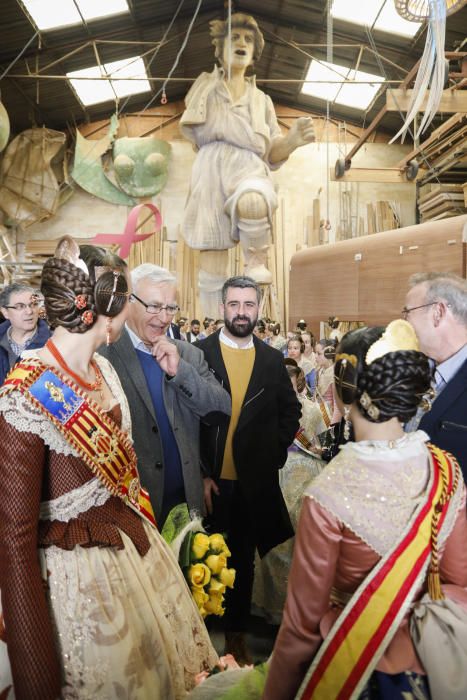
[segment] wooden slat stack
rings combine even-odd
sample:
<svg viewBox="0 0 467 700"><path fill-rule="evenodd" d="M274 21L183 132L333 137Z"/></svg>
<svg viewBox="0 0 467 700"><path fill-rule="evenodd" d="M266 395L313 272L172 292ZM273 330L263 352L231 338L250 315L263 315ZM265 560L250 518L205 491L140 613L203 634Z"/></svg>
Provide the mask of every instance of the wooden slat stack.
<svg viewBox="0 0 467 700"><path fill-rule="evenodd" d="M444 184L428 184L420 188L420 191L417 202L420 214L420 219L422 223L428 222L460 215L467 212L464 200L463 185L452 183L446 183Z"/></svg>

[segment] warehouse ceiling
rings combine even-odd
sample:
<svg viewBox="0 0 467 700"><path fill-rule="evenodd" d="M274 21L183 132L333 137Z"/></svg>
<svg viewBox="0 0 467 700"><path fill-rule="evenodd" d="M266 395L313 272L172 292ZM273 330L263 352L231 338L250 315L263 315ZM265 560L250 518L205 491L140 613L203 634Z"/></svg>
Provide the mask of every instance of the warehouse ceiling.
<svg viewBox="0 0 467 700"><path fill-rule="evenodd" d="M65 75L99 63L105 64L135 56L143 56L151 90L119 100L118 108L121 113L134 113L160 104L163 81L171 73L166 89L168 103L183 99L193 80L203 71L211 71L214 64L214 52L209 35L209 20L226 17L228 3L220 0L128 0L128 12L64 27L51 31L39 31L19 0L3 0L1 6L0 79L1 99L9 114L13 132L17 133L34 125L58 129L66 129L84 122L108 117L114 110L114 100L84 107ZM341 66L383 76L396 88L423 53L427 28L423 24L412 39L334 18L330 27L327 21L327 2L323 0L253 0L232 3L232 11L250 13L256 18L264 34L265 46L262 56L255 69L258 83L276 102L316 114L326 114L326 101L302 93L303 82L312 59L329 60ZM368 125L385 103L381 89L365 111L336 103L329 106L329 117L362 126ZM467 51L467 5L447 19L446 51ZM402 119L398 113L387 112L380 127L392 135L401 127ZM53 9L60 0L41 0ZM451 60L451 71L459 70L456 60ZM444 115L437 115L433 128L444 119ZM332 33L332 56L328 40ZM174 66L179 53L178 65Z"/></svg>

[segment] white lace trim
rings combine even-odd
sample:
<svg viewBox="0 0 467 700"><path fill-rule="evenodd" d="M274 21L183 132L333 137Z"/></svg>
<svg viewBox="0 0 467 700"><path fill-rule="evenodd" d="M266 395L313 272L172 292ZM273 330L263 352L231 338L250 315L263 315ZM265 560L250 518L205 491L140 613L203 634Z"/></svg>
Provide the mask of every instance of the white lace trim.
<svg viewBox="0 0 467 700"><path fill-rule="evenodd" d="M79 457L79 453L72 447L57 428L37 409L23 396L17 391L13 391L5 395L0 395L0 410L3 414L7 422L20 432L28 432L39 436L49 448L61 455ZM96 353L94 357L113 396L120 405L122 417L122 430L126 431L131 437L131 420L128 402L122 388L117 373L107 359ZM37 349L23 352L24 358L37 358Z"/></svg>
<svg viewBox="0 0 467 700"><path fill-rule="evenodd" d="M94 478L83 485L72 490L53 500L42 502L40 508L40 520L56 520L62 522L67 522L93 507L103 505L112 495L97 478Z"/></svg>

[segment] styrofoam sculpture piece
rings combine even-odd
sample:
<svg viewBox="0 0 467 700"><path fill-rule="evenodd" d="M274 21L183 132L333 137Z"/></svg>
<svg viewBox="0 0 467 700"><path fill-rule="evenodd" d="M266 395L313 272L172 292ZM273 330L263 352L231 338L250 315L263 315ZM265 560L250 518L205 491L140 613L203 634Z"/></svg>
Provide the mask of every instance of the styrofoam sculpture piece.
<svg viewBox="0 0 467 700"><path fill-rule="evenodd" d="M25 130L10 142L3 157L0 170L0 208L12 222L26 228L34 223L48 219L55 213L60 203L60 186L52 165L56 162L63 173L63 167L59 165L63 160L66 137L64 133L43 127Z"/></svg>

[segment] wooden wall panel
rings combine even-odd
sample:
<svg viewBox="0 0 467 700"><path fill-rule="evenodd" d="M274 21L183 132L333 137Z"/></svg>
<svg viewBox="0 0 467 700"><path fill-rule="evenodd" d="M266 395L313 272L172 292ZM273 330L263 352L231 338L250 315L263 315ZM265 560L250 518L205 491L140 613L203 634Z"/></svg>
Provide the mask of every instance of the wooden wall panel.
<svg viewBox="0 0 467 700"><path fill-rule="evenodd" d="M291 259L290 284L290 310L288 327L293 329L300 318L304 318L315 333L319 333L319 323L334 315L345 321L362 321L370 325L385 324L399 316L403 306L409 278L413 273L427 271L450 271L466 278L467 215L404 228L308 249L296 253Z"/></svg>

